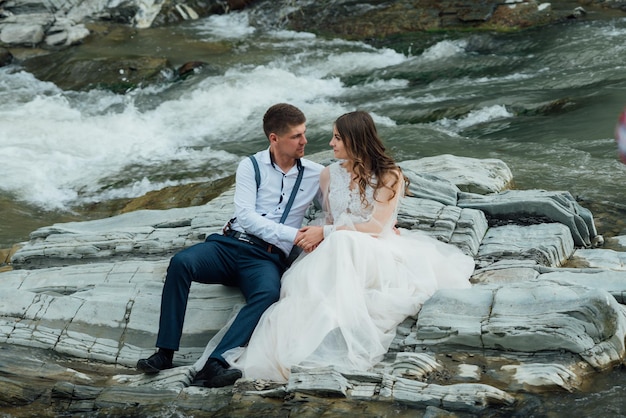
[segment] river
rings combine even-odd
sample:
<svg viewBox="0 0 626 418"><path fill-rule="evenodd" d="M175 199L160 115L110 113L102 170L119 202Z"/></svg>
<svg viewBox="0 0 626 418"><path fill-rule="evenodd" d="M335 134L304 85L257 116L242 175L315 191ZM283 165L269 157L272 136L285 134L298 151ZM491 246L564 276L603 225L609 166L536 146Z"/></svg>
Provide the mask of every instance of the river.
<svg viewBox="0 0 626 418"><path fill-rule="evenodd" d="M371 112L388 147L399 161L441 154L501 159L512 169L517 189L569 190L581 203L593 211L599 232L607 238L626 233L626 166L618 162L614 131L619 114L626 105L626 18L571 22L517 33L437 33L404 37L381 46L324 37L255 23L259 18L248 11L202 19L169 28L144 30L123 44L127 51L148 51L169 57L174 65L198 59L211 65L185 80L138 88L123 95L104 91L68 92L34 78L16 65L0 68L0 249L25 240L35 228L62 221L87 219L84 209L112 199L135 197L166 186L219 179L232 174L239 159L267 145L261 129L261 114L272 104L285 101L299 106L307 116L308 154L328 149L333 120L344 112L360 109ZM618 416L626 390L623 371L615 371L588 394L558 395L541 399L525 416L556 416L586 404L605 410L604 416ZM90 44L106 53L113 46Z"/></svg>

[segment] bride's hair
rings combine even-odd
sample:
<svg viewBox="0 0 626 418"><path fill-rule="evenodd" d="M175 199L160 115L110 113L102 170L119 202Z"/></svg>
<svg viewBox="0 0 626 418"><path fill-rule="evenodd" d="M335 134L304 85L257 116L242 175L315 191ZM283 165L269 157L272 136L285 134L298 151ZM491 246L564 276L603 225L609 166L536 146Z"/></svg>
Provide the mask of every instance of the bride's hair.
<svg viewBox="0 0 626 418"><path fill-rule="evenodd" d="M391 188L393 199L397 190L398 182L402 180L405 184L405 194L408 187L408 179L404 176L392 157L385 152L386 148L378 135L376 126L370 114L364 111L353 111L340 116L335 122L335 126L344 144L345 150L353 164L352 170L356 176L355 181L358 185L362 203L367 206L365 191L368 184L374 189L374 199L381 187ZM395 176L391 186L387 185L390 180L388 176Z"/></svg>

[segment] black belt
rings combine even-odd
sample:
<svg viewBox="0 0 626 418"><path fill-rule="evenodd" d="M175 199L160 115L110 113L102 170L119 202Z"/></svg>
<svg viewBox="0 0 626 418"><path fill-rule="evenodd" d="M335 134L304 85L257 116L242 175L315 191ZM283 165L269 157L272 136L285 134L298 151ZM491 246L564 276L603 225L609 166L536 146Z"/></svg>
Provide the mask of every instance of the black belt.
<svg viewBox="0 0 626 418"><path fill-rule="evenodd" d="M280 249L274 245L267 242L253 235L242 232L236 231L231 229L231 230L224 233L225 236L231 237L244 242L257 246L266 251L270 253L282 255L280 256L284 258L284 252Z"/></svg>

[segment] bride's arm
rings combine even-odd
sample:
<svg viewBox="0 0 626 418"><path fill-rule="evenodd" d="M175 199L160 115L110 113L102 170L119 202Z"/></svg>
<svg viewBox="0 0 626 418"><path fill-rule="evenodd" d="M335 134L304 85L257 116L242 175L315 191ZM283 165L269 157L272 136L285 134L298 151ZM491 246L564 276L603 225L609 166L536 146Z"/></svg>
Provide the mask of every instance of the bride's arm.
<svg viewBox="0 0 626 418"><path fill-rule="evenodd" d="M323 202L322 203L322 208L324 215L324 224L332 224L333 222L332 215L330 209L328 195L329 195L330 173L329 167L324 167L320 174L320 189L322 193Z"/></svg>
<svg viewBox="0 0 626 418"><path fill-rule="evenodd" d="M371 204L374 206L372 215L368 221L361 223L346 225L307 226L300 229L303 238L295 244L309 252L316 248L322 240L332 232L336 230L354 230L376 236L387 230L392 231L395 225L398 205L400 197L404 194L404 183L402 173L398 171L399 178L392 174L388 174L383 180L387 187L381 187L378 191L376 198ZM327 169L324 169L320 178L320 186L324 194L324 210L328 211L328 201L327 197L328 185L328 177L324 178L324 171L328 175ZM395 194L392 190L395 185Z"/></svg>

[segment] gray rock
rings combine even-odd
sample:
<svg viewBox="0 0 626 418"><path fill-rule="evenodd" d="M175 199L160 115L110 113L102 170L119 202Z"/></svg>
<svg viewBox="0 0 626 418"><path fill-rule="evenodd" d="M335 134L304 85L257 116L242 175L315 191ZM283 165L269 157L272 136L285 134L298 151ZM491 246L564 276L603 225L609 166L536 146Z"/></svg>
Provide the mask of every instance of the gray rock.
<svg viewBox="0 0 626 418"><path fill-rule="evenodd" d="M443 178L407 169L417 195L404 199L397 219L401 227L421 230L437 238L457 245L476 259L478 266L469 289L439 290L424 305L419 313L400 324L388 355L370 372L318 368L313 370L294 367L289 384L240 379L233 388L208 389L189 386L195 372L193 365L207 342L245 302L239 291L217 285L192 284L181 348L174 359L176 367L153 376L117 373L104 384L71 373L53 381L55 387L46 389L16 378L7 382L0 403L30 405L50 391L66 413L126 410L131 402L145 413L163 414L169 401L186 410L211 412L228 410L228 415L254 414L241 399L253 399L260 407L287 397L345 399L480 413L491 406L509 407L514 402L512 393L552 390L578 390L595 370L603 371L625 360L626 313L622 303L626 294L626 273L621 252L599 249L575 249L572 228L582 228L574 218L578 215L585 225L594 224L591 216L560 193L542 200L564 223L542 218L537 224L489 226L483 210L453 205L458 186ZM181 209L139 211L100 220L57 224L36 230L13 258L15 270L2 273L0 284L0 344L44 350L95 363L133 368L137 360L154 352L163 279L169 258L174 252L204 239L208 234L219 231L232 212L233 188L205 205ZM470 178L479 163L472 160L467 176L458 168L457 178ZM537 200L536 192L514 196L511 200L523 204L522 195ZM491 201L492 196L472 195L472 200ZM233 402L232 391L245 395ZM575 262L583 268L560 267ZM312 208L309 219L319 213Z"/></svg>
<svg viewBox="0 0 626 418"><path fill-rule="evenodd" d="M626 270L626 253L608 249L577 249L573 255L572 260L587 267L595 268L599 268L611 270Z"/></svg>
<svg viewBox="0 0 626 418"><path fill-rule="evenodd" d="M131 256L135 258L151 256L165 256L190 245L202 241L209 233L220 231L230 215L229 207L225 209L223 199L229 197L232 203L232 193L228 193L223 198L219 198L204 206L172 209L166 211L152 210L144 210L127 213L114 217L91 221L58 224L38 229L31 234L31 240L14 254L12 261L16 266L31 267L71 262L84 262L96 259L121 259Z"/></svg>
<svg viewBox="0 0 626 418"><path fill-rule="evenodd" d="M565 225L558 223L548 223L544 224L524 226L510 225L489 228L482 241L477 256L478 261L483 265L490 264L495 260L512 259L534 260L539 264L547 266L561 266L574 253L574 242L569 230Z"/></svg>
<svg viewBox="0 0 626 418"><path fill-rule="evenodd" d="M457 384L444 386L419 382L412 380L389 376L385 376L380 394L384 397L388 397L397 402L417 406L441 406L447 409L476 412L480 411L491 405L510 405L514 404L514 398L505 392L488 385L476 384Z"/></svg>
<svg viewBox="0 0 626 418"><path fill-rule="evenodd" d="M0 47L0 67L2 67L10 64L13 60L13 56L7 49Z"/></svg>
<svg viewBox="0 0 626 418"><path fill-rule="evenodd" d="M496 159L478 159L448 155L438 155L440 156L427 157L402 163L402 168L407 168L422 174L428 173L442 179L445 179L454 184L462 191L470 193L485 194L499 192L509 187L513 177L512 173L509 168L503 161Z"/></svg>
<svg viewBox="0 0 626 418"><path fill-rule="evenodd" d="M25 25L19 25L16 24L12 25L5 25L0 28L0 42L7 45L23 45L34 46L40 43L44 37L44 28L40 25L35 24Z"/></svg>
<svg viewBox="0 0 626 418"><path fill-rule="evenodd" d="M402 162L399 164L410 183L409 188L410 197L433 200L446 205L457 205L457 196L460 190L455 184L443 178L431 174L418 172L411 168L410 162Z"/></svg>
<svg viewBox="0 0 626 418"><path fill-rule="evenodd" d="M464 346L474 348L523 352L528 353L564 350L578 355L596 369L603 370L620 363L625 354L624 339L626 335L626 311L608 292L574 284L545 281L541 275L537 280L496 285L481 285L462 290L439 290L424 304L417 321L415 332L405 339L406 346L445 346Z"/></svg>
<svg viewBox="0 0 626 418"><path fill-rule="evenodd" d="M470 209L464 209L454 206L446 206L434 200L415 198L405 198L401 204L397 218L397 225L401 228L421 230L433 237L445 242L455 244L465 252L473 256L477 254L481 242L488 227L487 220L482 212Z"/></svg>
<svg viewBox="0 0 626 418"><path fill-rule="evenodd" d="M591 212L578 204L569 192L555 192L539 190L510 190L486 196L467 193L460 193L457 206L464 208L471 208L481 210L490 216L498 219L513 220L523 217L547 218L565 225L569 228L576 245L587 247L592 245L597 233Z"/></svg>
<svg viewBox="0 0 626 418"><path fill-rule="evenodd" d="M542 280L548 280L572 284L605 291L612 295L619 304L626 304L626 271L615 271L597 270L593 271L585 270L572 269L570 270L559 270L541 275Z"/></svg>
<svg viewBox="0 0 626 418"><path fill-rule="evenodd" d="M76 357L133 366L140 357L152 354L157 330L161 292L167 261L105 263L33 270L16 270L4 273L0 282L0 342L50 349ZM178 358L184 364L193 362L202 352L206 343L226 322L235 307L244 302L240 292L224 286L193 284L188 307L183 347Z"/></svg>
<svg viewBox="0 0 626 418"><path fill-rule="evenodd" d="M48 33L45 39L45 43L50 46L70 46L79 43L89 35L90 31L82 24L75 25L70 21L63 23L57 21L53 27L46 33Z"/></svg>

